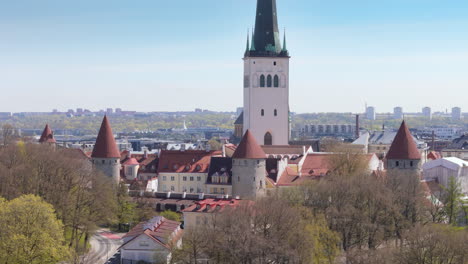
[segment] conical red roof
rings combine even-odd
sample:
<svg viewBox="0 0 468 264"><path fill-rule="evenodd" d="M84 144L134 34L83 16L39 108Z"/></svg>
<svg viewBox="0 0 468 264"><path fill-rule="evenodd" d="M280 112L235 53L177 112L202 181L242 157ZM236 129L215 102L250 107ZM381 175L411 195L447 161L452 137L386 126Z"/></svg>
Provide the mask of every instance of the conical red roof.
<svg viewBox="0 0 468 264"><path fill-rule="evenodd" d="M96 158L120 158L121 156L114 138L112 130L109 121L105 115L98 135L96 141L91 157Z"/></svg>
<svg viewBox="0 0 468 264"><path fill-rule="evenodd" d="M411 134L407 126L406 125L405 121L403 121L396 135L388 152L386 156L387 159L398 159L417 160L421 158L421 154L418 149L414 139Z"/></svg>
<svg viewBox="0 0 468 264"><path fill-rule="evenodd" d="M242 139L239 145L236 149L232 157L232 158L245 159L265 159L266 155L262 148L258 144L255 139L251 132L247 130Z"/></svg>
<svg viewBox="0 0 468 264"><path fill-rule="evenodd" d="M56 143L56 141L54 137L53 138L53 133L48 124L46 124L46 125L39 140L40 143Z"/></svg>

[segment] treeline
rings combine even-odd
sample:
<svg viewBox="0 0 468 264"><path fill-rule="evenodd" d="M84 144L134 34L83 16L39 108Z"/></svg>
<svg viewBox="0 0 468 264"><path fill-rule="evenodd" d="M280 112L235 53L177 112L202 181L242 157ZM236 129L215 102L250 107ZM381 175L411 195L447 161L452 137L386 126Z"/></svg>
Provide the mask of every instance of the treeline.
<svg viewBox="0 0 468 264"><path fill-rule="evenodd" d="M197 226L195 230L187 229L182 249L175 251L174 263L196 263L197 259L209 259L211 263L329 263L370 264L377 263L418 264L461 264L468 263L468 230L457 227L457 217L463 209L461 204L459 188L456 184L444 188L439 200L430 197L422 188L419 176L415 173L397 171L384 174L369 173L362 155L347 153L333 155L329 161L332 166L332 173L319 181L312 181L300 186L279 191L276 195L262 199L253 204L226 210L210 217L205 224ZM458 210L453 210L453 203L458 203Z"/></svg>
<svg viewBox="0 0 468 264"><path fill-rule="evenodd" d="M70 256L77 258L79 254L86 250L87 241L99 225L115 224L118 220L116 213L119 207L117 196L118 192L109 179L98 171L93 170L91 163L77 151L65 149L56 149L51 146L19 143L10 145L0 148L0 196L10 201L23 195L33 195L41 198L53 206L54 213L63 225L61 233L64 237L66 247L70 249Z"/></svg>

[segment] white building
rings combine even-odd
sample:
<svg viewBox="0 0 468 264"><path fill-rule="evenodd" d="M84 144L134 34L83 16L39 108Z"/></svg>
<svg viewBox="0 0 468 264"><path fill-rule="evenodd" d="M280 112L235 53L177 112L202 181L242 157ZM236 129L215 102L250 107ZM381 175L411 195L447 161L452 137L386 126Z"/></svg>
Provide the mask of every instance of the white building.
<svg viewBox="0 0 468 264"><path fill-rule="evenodd" d="M401 107L395 107L394 109L393 118L396 119L403 119L403 108Z"/></svg>
<svg viewBox="0 0 468 264"><path fill-rule="evenodd" d="M422 112L423 116L429 119L432 119L432 112L430 107L424 107L423 109L422 107Z"/></svg>
<svg viewBox="0 0 468 264"><path fill-rule="evenodd" d="M121 254L121 264L133 264L142 261L149 263L169 263L171 258L171 252L172 248L180 247L182 242L181 237L183 232L180 227L181 223L169 220L161 216L157 216L148 221L140 223L127 233L123 238L123 244L120 248Z"/></svg>
<svg viewBox="0 0 468 264"><path fill-rule="evenodd" d="M366 108L366 119L371 120L376 120L376 111L375 107L371 106L370 106Z"/></svg>
<svg viewBox="0 0 468 264"><path fill-rule="evenodd" d="M465 195L468 195L468 162L458 158L454 157L450 157L446 158L438 159L425 163L422 167L423 171L423 176L424 180L429 181L435 181L443 186L447 186L451 177L453 177L460 183L462 191Z"/></svg>
<svg viewBox="0 0 468 264"><path fill-rule="evenodd" d="M244 59L244 106L243 129L244 133L249 129L258 143L262 145L285 145L289 144L290 127L289 122L289 54L286 48L286 38L281 46L277 20L277 15L276 2L272 1L266 4L262 1L258 1L256 16L255 30L252 39L251 46L248 38Z"/></svg>
<svg viewBox="0 0 468 264"><path fill-rule="evenodd" d="M453 109L452 107L451 117L452 115L452 120L457 121L461 120L462 119L462 115L461 108L459 107L454 107Z"/></svg>

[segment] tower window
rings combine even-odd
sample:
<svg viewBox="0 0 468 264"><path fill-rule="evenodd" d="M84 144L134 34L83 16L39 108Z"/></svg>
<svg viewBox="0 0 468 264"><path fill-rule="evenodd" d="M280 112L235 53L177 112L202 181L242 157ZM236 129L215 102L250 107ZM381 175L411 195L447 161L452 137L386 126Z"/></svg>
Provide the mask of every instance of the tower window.
<svg viewBox="0 0 468 264"><path fill-rule="evenodd" d="M413 167L413 161L410 161L410 167Z"/></svg>
<svg viewBox="0 0 468 264"><path fill-rule="evenodd" d="M260 77L260 87L265 87L265 76L262 74Z"/></svg>
<svg viewBox="0 0 468 264"><path fill-rule="evenodd" d="M397 168L399 165L399 161L396 161L395 164Z"/></svg>
<svg viewBox="0 0 468 264"><path fill-rule="evenodd" d="M272 145L272 134L269 132L267 132L264 137L264 145Z"/></svg>
<svg viewBox="0 0 468 264"><path fill-rule="evenodd" d="M279 79L278 75L275 75L274 78L274 87L279 87Z"/></svg>
<svg viewBox="0 0 468 264"><path fill-rule="evenodd" d="M261 109L261 116L264 116L264 109Z"/></svg>
<svg viewBox="0 0 468 264"><path fill-rule="evenodd" d="M276 61L274 61L273 64L275 67L277 65Z"/></svg>
<svg viewBox="0 0 468 264"><path fill-rule="evenodd" d="M277 109L274 109L274 116L277 116Z"/></svg>
<svg viewBox="0 0 468 264"><path fill-rule="evenodd" d="M267 77L267 87L272 87L272 77L273 76L269 75Z"/></svg>

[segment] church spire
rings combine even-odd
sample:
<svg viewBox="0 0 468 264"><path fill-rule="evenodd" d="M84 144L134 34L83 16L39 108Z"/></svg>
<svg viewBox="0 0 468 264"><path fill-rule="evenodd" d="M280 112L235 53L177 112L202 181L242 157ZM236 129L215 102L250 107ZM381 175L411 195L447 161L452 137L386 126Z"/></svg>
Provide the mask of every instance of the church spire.
<svg viewBox="0 0 468 264"><path fill-rule="evenodd" d="M252 40L251 44L250 51L256 51L255 44L255 39L254 30L252 30Z"/></svg>
<svg viewBox="0 0 468 264"><path fill-rule="evenodd" d="M282 51L277 19L277 15L276 0L257 0L256 22L255 23L254 37L252 39L252 43L256 42L255 43L256 52L250 55L252 56L272 57L281 56L281 51Z"/></svg>
<svg viewBox="0 0 468 264"><path fill-rule="evenodd" d="M287 52L286 37L286 30L284 30L284 34L283 38L284 36L283 43L283 47L282 51L285 52Z"/></svg>

